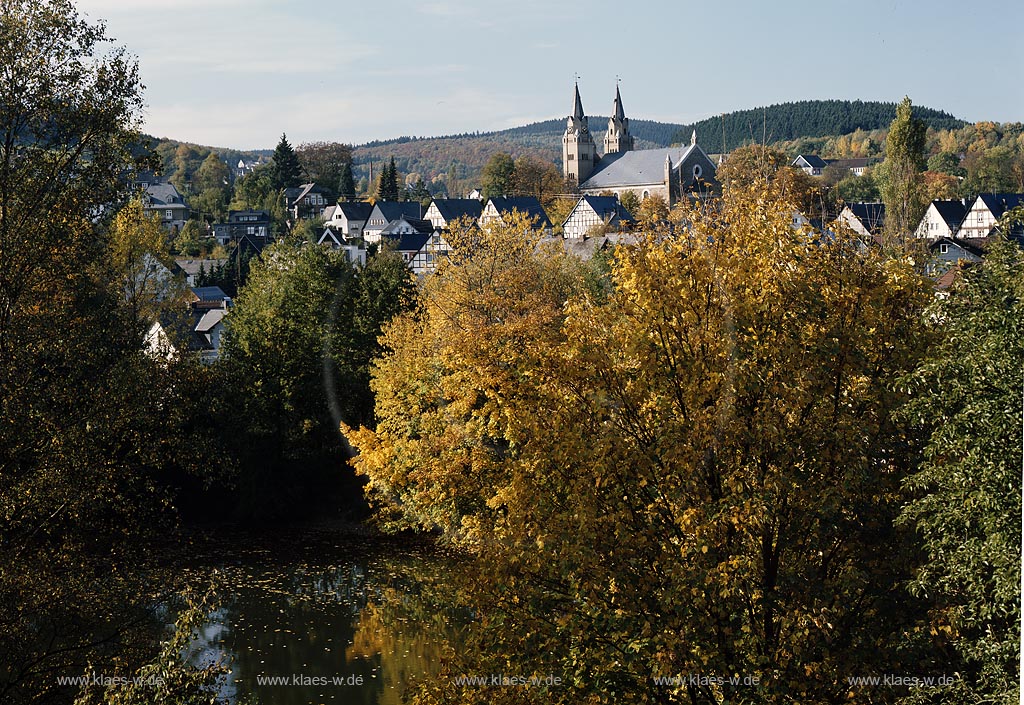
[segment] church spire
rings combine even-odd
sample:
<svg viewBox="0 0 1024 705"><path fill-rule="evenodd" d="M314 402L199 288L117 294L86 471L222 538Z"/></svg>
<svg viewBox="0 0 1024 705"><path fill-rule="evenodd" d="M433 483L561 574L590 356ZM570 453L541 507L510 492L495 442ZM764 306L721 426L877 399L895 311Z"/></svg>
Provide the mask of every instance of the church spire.
<svg viewBox="0 0 1024 705"><path fill-rule="evenodd" d="M634 146L634 141L629 132L629 121L625 115L618 83L617 82L612 116L609 121L604 140L604 151L605 155L631 151Z"/></svg>
<svg viewBox="0 0 1024 705"><path fill-rule="evenodd" d="M579 91L577 82L575 86L575 96L573 117L581 121L585 116Z"/></svg>

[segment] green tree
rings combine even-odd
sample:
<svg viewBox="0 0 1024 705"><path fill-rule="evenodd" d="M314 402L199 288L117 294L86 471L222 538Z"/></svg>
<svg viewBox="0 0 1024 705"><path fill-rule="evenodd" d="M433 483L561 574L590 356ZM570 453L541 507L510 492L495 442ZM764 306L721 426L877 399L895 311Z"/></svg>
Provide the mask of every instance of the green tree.
<svg viewBox="0 0 1024 705"><path fill-rule="evenodd" d="M876 202L881 201L881 196L876 180L870 172L859 176L851 176L838 183L835 190L840 198L847 203Z"/></svg>
<svg viewBox="0 0 1024 705"><path fill-rule="evenodd" d="M620 202L622 206L628 212L635 217L639 209L641 201L638 194L634 191L631 190L624 193L620 196Z"/></svg>
<svg viewBox="0 0 1024 705"><path fill-rule="evenodd" d="M346 165L350 167L352 159L352 149L350 145L334 142L317 141L309 143L303 143L296 150L296 154L300 163L307 182L312 182L330 190L337 188L340 184Z"/></svg>
<svg viewBox="0 0 1024 705"><path fill-rule="evenodd" d="M271 163L270 180L272 188L276 190L298 187L302 182L302 168L295 152L287 140L286 134L282 134L282 138L275 149Z"/></svg>
<svg viewBox="0 0 1024 705"><path fill-rule="evenodd" d="M398 172L395 163L394 157L391 157L389 163L385 166L380 175L377 188L377 198L382 200L395 201L399 200L400 194Z"/></svg>
<svg viewBox="0 0 1024 705"><path fill-rule="evenodd" d="M924 152L926 133L925 122L913 117L913 108L909 97L905 97L897 108L897 114L890 126L886 143L886 154L884 162L878 167L876 175L885 209L885 237L889 245L902 248L911 237L926 209L923 173L925 162Z"/></svg>
<svg viewBox="0 0 1024 705"><path fill-rule="evenodd" d="M279 516L325 506L331 495L347 490L336 468L347 452L337 428L339 423L369 423L373 416L369 387L369 359L377 348L376 338L387 319L408 304L412 285L408 268L396 253L379 253L361 272L353 268L341 251L285 239L268 248L253 266L227 323L227 340L222 355L239 417L250 420L238 438L236 451L243 471L239 480L241 511L255 516ZM351 502L360 495L354 484L340 500Z"/></svg>
<svg viewBox="0 0 1024 705"><path fill-rule="evenodd" d="M927 362L906 381L914 395L905 412L910 422L922 426L930 436L923 465L906 483L914 498L900 517L921 535L927 558L912 584L914 592L934 605L932 629L954 652L946 672L960 674L954 683L917 698L921 702L1019 702L1020 572L1021 517L1022 373L1024 358L1024 254L1017 245L1000 236L981 264L966 270L947 298L937 300L928 317L939 336Z"/></svg>
<svg viewBox="0 0 1024 705"><path fill-rule="evenodd" d="M230 171L220 156L215 153L211 152L201 164L192 181L193 192L200 193L209 189L227 190L230 182Z"/></svg>
<svg viewBox="0 0 1024 705"><path fill-rule="evenodd" d="M124 205L124 174L154 163L135 159L143 101L137 65L123 49L111 48L103 26L88 22L68 0L16 0L0 4L0 153L0 417L0 663L0 699L7 703L70 702L76 694L56 679L78 675L89 661L99 671L138 664L149 649L147 635L138 629L152 603L153 587L146 585L137 542L167 527L165 508L175 500L162 478L197 466L190 460L207 451L196 436L185 450L182 417L198 411L187 398L198 369L154 360L140 352L143 341L121 288L131 277L113 262L135 267L133 232L110 234L107 221Z"/></svg>
<svg viewBox="0 0 1024 705"><path fill-rule="evenodd" d="M354 179L351 161L345 163L341 171L338 183L338 200L354 200L356 197L356 187Z"/></svg>
<svg viewBox="0 0 1024 705"><path fill-rule="evenodd" d="M503 152L499 152L492 155L483 168L481 178L483 198L487 200L494 197L509 195L512 189L515 164L511 156Z"/></svg>

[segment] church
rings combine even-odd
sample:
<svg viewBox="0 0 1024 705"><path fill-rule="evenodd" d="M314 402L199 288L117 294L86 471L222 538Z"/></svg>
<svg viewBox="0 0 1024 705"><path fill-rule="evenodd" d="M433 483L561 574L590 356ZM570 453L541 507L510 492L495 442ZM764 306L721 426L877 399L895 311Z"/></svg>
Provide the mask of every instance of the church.
<svg viewBox="0 0 1024 705"><path fill-rule="evenodd" d="M612 114L603 142L603 155L599 156L583 107L577 82L575 89L573 112L568 118L563 140L563 171L565 178L578 184L581 193L587 195L614 194L620 197L631 190L641 199L656 195L661 196L671 207L682 198L706 194L716 187L714 163L697 143L695 130L688 146L634 151L634 139L629 130L629 120L625 115L620 93L617 85Z"/></svg>

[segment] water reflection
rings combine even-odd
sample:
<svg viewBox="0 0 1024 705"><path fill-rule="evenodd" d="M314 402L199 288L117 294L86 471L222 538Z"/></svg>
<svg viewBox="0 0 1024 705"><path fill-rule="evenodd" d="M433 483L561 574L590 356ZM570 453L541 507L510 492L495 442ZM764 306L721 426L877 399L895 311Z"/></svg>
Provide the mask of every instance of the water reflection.
<svg viewBox="0 0 1024 705"><path fill-rule="evenodd" d="M401 556L374 556L318 565L307 560L273 567L238 565L227 568L218 611L213 614L194 643L190 659L196 663L223 660L232 670L220 693L231 702L288 705L334 702L397 705L405 688L417 679L435 676L468 616L445 602L451 595L448 562L432 553Z"/></svg>

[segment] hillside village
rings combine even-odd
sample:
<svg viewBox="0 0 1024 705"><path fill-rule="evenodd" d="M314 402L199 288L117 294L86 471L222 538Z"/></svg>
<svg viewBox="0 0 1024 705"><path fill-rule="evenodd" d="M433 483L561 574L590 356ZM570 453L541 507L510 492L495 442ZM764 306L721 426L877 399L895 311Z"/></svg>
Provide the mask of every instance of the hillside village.
<svg viewBox="0 0 1024 705"><path fill-rule="evenodd" d="M476 188L461 198L427 197L420 200L394 200L380 197L363 200L334 200L331 186L309 182L282 189L282 219L267 210L229 210L225 222L203 223L203 238L216 251L205 256L178 256L164 268L163 276L182 278L193 288L187 320L189 346L209 361L217 359L225 312L244 277L244 265L280 237L301 230L311 243L343 251L351 264L362 267L378 248L395 250L417 278L431 274L451 250L445 236L452 224L505 222L514 211L527 215L546 240L559 242L570 252L585 258L633 239L641 228L642 210L655 205L654 212L665 212L683 199L701 199L722 192L716 172L731 156L705 152L694 129L685 147L637 149L618 85L600 150L576 84L562 139L561 180L563 193L542 202L538 196L503 194L486 197ZM940 290L947 288L961 269L981 260L1000 217L1023 203L1021 193L981 193L972 197L932 200L913 233L927 249L926 271ZM885 225L885 207L880 201L844 202L840 199L829 206L793 213L793 227L827 232L834 222L855 231L867 246L880 246ZM194 217L187 198L167 179L147 172L138 176L134 184L144 195L144 208L159 218L172 240ZM788 166L810 178L810 183L862 178L881 160L867 157L831 158L799 153ZM230 168L231 179L244 179L272 166L272 162L241 160ZM168 344L167 324L156 321L147 338L155 349ZM385 166L380 183L389 177Z"/></svg>

